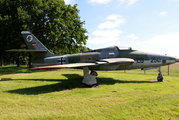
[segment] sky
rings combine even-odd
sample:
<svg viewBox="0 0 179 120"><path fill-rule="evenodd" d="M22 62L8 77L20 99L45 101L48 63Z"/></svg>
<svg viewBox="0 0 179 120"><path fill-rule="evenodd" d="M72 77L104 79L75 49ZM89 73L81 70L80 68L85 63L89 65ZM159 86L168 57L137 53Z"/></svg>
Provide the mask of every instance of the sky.
<svg viewBox="0 0 179 120"><path fill-rule="evenodd" d="M92 49L96 49L101 48L112 46L129 46L133 48L131 49L147 52L171 55L171 56L179 58L179 0L65 0L65 4L72 4L70 5L78 4L78 9L80 10L79 14L81 21L85 21L85 25L83 27L87 29L88 33L87 32L88 38L86 46Z"/></svg>

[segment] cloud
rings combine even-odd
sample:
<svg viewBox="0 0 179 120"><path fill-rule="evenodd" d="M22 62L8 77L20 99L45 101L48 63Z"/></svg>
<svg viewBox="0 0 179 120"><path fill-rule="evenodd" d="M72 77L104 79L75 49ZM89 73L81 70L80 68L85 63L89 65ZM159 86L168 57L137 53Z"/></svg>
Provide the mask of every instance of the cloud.
<svg viewBox="0 0 179 120"><path fill-rule="evenodd" d="M140 0L119 0L121 4L125 3L129 6L134 4L138 1Z"/></svg>
<svg viewBox="0 0 179 120"><path fill-rule="evenodd" d="M141 44L141 42L137 42L134 44L139 45Z"/></svg>
<svg viewBox="0 0 179 120"><path fill-rule="evenodd" d="M107 4L113 0L89 0L89 3L94 4ZM125 3L127 3L125 4L129 6L134 4L138 1L140 0L118 0L121 4ZM67 1L68 0L66 0L66 1Z"/></svg>
<svg viewBox="0 0 179 120"><path fill-rule="evenodd" d="M104 28L108 29L112 29L117 27L124 23L125 23L126 19L123 18L123 16L113 14L108 16L107 15L107 20L110 20L108 21L107 21L103 23L102 23L99 25L98 26L99 29L106 29Z"/></svg>
<svg viewBox="0 0 179 120"><path fill-rule="evenodd" d="M111 43L116 41L118 38L119 37L97 37L93 38L89 38L88 41L89 43L94 44L104 44L108 43L111 44Z"/></svg>
<svg viewBox="0 0 179 120"><path fill-rule="evenodd" d="M139 38L134 36L136 35L134 34L127 36L127 38L136 39L137 39Z"/></svg>
<svg viewBox="0 0 179 120"><path fill-rule="evenodd" d="M119 0L122 5L124 3L128 0Z"/></svg>
<svg viewBox="0 0 179 120"><path fill-rule="evenodd" d="M119 46L121 43L117 41L113 41L115 42L111 42L104 45L105 47L114 46Z"/></svg>
<svg viewBox="0 0 179 120"><path fill-rule="evenodd" d="M168 12L160 12L160 14L158 15L162 16L166 16Z"/></svg>
<svg viewBox="0 0 179 120"><path fill-rule="evenodd" d="M113 29L115 30L97 30L92 33L92 35L98 36L109 37L113 36L114 37L118 37L120 33L124 33L120 30Z"/></svg>
<svg viewBox="0 0 179 120"><path fill-rule="evenodd" d="M95 4L93 3L102 4L106 4L112 1L113 0L89 0L90 3Z"/></svg>
<svg viewBox="0 0 179 120"><path fill-rule="evenodd" d="M126 22L124 21L126 20L117 20L113 22L109 21L102 23L98 26L99 29L103 29L107 28L108 29L112 29L117 27Z"/></svg>
<svg viewBox="0 0 179 120"><path fill-rule="evenodd" d="M107 20L107 21L98 25L98 30L94 31L93 32L88 41L88 43L93 44L100 44L104 46L109 46L116 45L120 44L118 40L120 35L120 34L124 33L120 30L116 29L113 28L117 27L126 21L123 17L124 16L113 14L108 16L107 16L105 20Z"/></svg>
<svg viewBox="0 0 179 120"><path fill-rule="evenodd" d="M154 37L150 40L148 42L148 47L147 45L145 49L149 48L148 49L148 51L150 51L156 53L165 54L177 57L179 57L178 48L179 42L178 37L179 39L179 33L175 34L170 34L162 35L158 35Z"/></svg>
<svg viewBox="0 0 179 120"><path fill-rule="evenodd" d="M75 0L64 0L66 4L70 4Z"/></svg>
<svg viewBox="0 0 179 120"><path fill-rule="evenodd" d="M169 45L173 44L177 45L175 44L179 44L179 39L178 41L179 37L179 33L177 34L172 34L162 35L158 35L153 38L152 38L150 42L153 43L157 43Z"/></svg>
<svg viewBox="0 0 179 120"><path fill-rule="evenodd" d="M130 40L129 43L134 43L134 41L132 40Z"/></svg>
<svg viewBox="0 0 179 120"><path fill-rule="evenodd" d="M121 35L122 31L120 30L115 30L117 29L113 30L97 30L92 33L92 35L96 36L93 38L89 38L88 42L92 44L107 44L107 46L112 45L112 44L115 45L116 43L120 43L118 42L117 41L120 33Z"/></svg>
<svg viewBox="0 0 179 120"><path fill-rule="evenodd" d="M126 5L132 5L138 1L139 0L128 0L128 4Z"/></svg>
<svg viewBox="0 0 179 120"><path fill-rule="evenodd" d="M144 41L141 43L147 44L148 42L149 41Z"/></svg>
<svg viewBox="0 0 179 120"><path fill-rule="evenodd" d="M122 18L124 16L118 15L113 14L108 16L107 15L107 20L116 20Z"/></svg>

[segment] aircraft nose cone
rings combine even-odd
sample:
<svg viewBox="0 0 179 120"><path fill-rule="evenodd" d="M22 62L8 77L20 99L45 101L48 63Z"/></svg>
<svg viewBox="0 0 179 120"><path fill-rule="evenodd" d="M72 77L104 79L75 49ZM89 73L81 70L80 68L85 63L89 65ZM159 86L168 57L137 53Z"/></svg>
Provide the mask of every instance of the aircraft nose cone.
<svg viewBox="0 0 179 120"><path fill-rule="evenodd" d="M177 62L177 58L169 56L169 63L171 64Z"/></svg>
<svg viewBox="0 0 179 120"><path fill-rule="evenodd" d="M177 60L179 59L175 58L175 62L177 62Z"/></svg>

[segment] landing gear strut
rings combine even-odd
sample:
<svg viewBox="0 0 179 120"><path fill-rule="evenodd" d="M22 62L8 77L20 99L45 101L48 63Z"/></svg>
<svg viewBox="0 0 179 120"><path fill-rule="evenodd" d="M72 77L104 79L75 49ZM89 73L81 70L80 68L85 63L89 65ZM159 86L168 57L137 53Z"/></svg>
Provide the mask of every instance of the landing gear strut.
<svg viewBox="0 0 179 120"><path fill-rule="evenodd" d="M82 82L83 83L87 85L87 86L91 86L97 84L97 81L93 75L89 74L89 68L87 67L83 67L83 70L84 78ZM95 72L97 73L96 70Z"/></svg>
<svg viewBox="0 0 179 120"><path fill-rule="evenodd" d="M162 73L160 68L158 68L158 73L159 71L157 78L158 81L161 82L163 81L163 78Z"/></svg>

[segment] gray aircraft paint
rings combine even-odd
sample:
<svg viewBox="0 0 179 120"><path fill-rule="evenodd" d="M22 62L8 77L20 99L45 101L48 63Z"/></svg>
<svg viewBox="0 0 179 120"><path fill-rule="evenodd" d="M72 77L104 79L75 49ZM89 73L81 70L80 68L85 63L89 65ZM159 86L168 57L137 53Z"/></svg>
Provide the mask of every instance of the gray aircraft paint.
<svg viewBox="0 0 179 120"><path fill-rule="evenodd" d="M43 52L39 54L40 53L35 52L31 52L31 53L33 57L33 58L37 58L48 57L54 56L40 41L31 33L28 31L22 31L21 33L28 48L28 49L33 50L41 50L41 51L45 50L47 52ZM28 38L29 36L31 40L28 40Z"/></svg>
<svg viewBox="0 0 179 120"><path fill-rule="evenodd" d="M126 49L116 46L115 46L99 49L94 50L82 53L73 54L61 55L55 55L50 52L33 34L27 31L22 31L22 34L25 41L27 45L29 50L37 50L33 52L31 52L33 57L33 61L32 61L34 66L40 66L59 65L63 65L74 66L69 64L85 63L89 63L89 68L89 69L94 70L121 70L136 69L140 68L141 69L149 67L156 67L170 64L175 62L175 58L166 55L162 55L147 53L141 52L143 51L133 50L132 50L131 46ZM110 59L111 61L112 59L117 60L114 62L110 63ZM116 58L120 58L119 61L121 62L116 61L119 59ZM94 63L94 66L91 64L90 63ZM75 65L75 69L77 66L79 65ZM129 64L130 62L134 64ZM134 60L134 63L131 61ZM129 62L126 61L130 60L129 61ZM40 52L35 52L38 51Z"/></svg>
<svg viewBox="0 0 179 120"><path fill-rule="evenodd" d="M82 82L88 85L96 84L97 82L94 76L91 75L97 75L97 72L93 71L95 70L120 70L139 69L146 70L148 69L159 68L158 73L157 80L162 82L163 78L162 74L160 70L160 66L168 65L176 62L178 60L175 58L170 56L164 55L154 54L142 52L143 51L134 50L130 47L125 48L116 46L93 50L87 52L74 54L60 55L55 55L50 52L33 34L27 31L23 31L21 32L23 36L23 37L28 48L28 50L10 50L8 51L23 52L31 52L33 58L32 62L35 67L30 69L50 69L71 68L83 68L84 78ZM89 73L89 69L92 70L90 75Z"/></svg>

